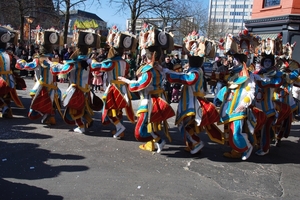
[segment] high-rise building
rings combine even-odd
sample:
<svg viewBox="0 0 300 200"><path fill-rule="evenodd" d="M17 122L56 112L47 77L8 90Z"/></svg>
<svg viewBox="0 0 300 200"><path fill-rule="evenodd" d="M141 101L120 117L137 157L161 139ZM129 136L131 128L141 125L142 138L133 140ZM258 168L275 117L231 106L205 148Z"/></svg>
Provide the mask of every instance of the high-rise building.
<svg viewBox="0 0 300 200"><path fill-rule="evenodd" d="M209 23L207 33L208 38L215 39L219 39L220 37L224 37L227 33L236 34L245 28L245 20L251 19L253 0L210 0L209 5L209 10L208 17Z"/></svg>

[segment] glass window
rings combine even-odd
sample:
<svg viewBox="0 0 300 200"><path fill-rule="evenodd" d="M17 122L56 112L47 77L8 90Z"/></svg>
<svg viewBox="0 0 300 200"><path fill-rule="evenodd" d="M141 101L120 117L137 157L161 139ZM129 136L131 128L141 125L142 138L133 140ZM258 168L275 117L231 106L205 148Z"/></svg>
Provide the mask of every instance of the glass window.
<svg viewBox="0 0 300 200"><path fill-rule="evenodd" d="M279 6L280 4L280 0L264 0L264 7Z"/></svg>

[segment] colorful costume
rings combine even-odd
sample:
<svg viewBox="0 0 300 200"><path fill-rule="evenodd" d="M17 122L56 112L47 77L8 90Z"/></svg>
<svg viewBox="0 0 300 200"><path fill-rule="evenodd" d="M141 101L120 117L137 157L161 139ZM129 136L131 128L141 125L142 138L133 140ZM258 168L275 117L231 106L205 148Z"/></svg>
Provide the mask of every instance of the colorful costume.
<svg viewBox="0 0 300 200"><path fill-rule="evenodd" d="M147 142L139 146L141 150L154 151L156 144L157 153L161 152L166 143L164 139L162 139L158 132L162 127L169 141L172 141L168 131L168 125L167 120L176 114L166 100L166 95L162 88L162 85L164 74L159 70L161 67L158 63L162 53L162 49L167 49L173 47L173 41L168 39L169 37L166 35L159 41L164 43L155 43L157 37L159 37L166 33L157 30L152 27L145 25L140 34L140 44L139 48L142 49L146 57L146 63L137 70L137 74L138 80L130 80L123 77L119 77L120 80L128 84L129 90L133 93L139 93L140 99L140 104L136 113L137 119L137 123L135 127L135 136L138 141Z"/></svg>
<svg viewBox="0 0 300 200"><path fill-rule="evenodd" d="M274 68L275 61L274 59L274 55L263 55L263 58L261 62L261 69L254 74L254 80L256 84L254 105L265 113L267 118L262 128L255 133L257 138L259 141L258 143L260 147L256 154L259 155L266 155L269 151L271 138L276 136L273 128L276 120L277 120L276 104L274 102L274 93L275 89L280 87L283 83L282 74L275 69Z"/></svg>
<svg viewBox="0 0 300 200"><path fill-rule="evenodd" d="M222 101L222 104L220 108L220 122L224 124L226 128L224 129L229 133L225 137L233 151L224 153L224 157L235 158L240 158L242 155L242 160L248 159L251 154L253 147L251 143L254 143L254 139L253 135L256 127L258 124L257 122L263 120L259 118L262 112L256 108L252 108L251 104L255 97L255 82L251 77L246 67L247 57L245 54L249 54L250 42L253 48L258 45L257 38L249 34L247 30L245 30L237 37L233 36L229 34L226 39L225 49L226 53L233 56L233 66L230 72L230 76L228 79L228 85L221 89L218 94L218 99Z"/></svg>
<svg viewBox="0 0 300 200"><path fill-rule="evenodd" d="M186 73L180 73L172 74L170 71L167 75L167 80L172 83L178 83L183 84L182 92L181 97L178 103L176 118L175 124L178 125L179 130L191 154L195 154L203 148L204 144L197 135L200 133L203 128L212 124L219 121L219 115L214 105L206 99L203 89L203 72L200 67L203 61L203 58L196 56L190 56L189 61L190 67Z"/></svg>
<svg viewBox="0 0 300 200"><path fill-rule="evenodd" d="M90 91L90 61L87 56L88 52L88 48L98 47L97 46L100 42L100 36L96 34L92 33L88 31L79 31L75 30L74 32L73 43L79 48L71 55L70 59L63 64L52 63L52 74L69 74L70 85L63 95L62 101L65 108L65 111L63 117L64 121L68 124L77 126L74 130L74 132L81 133L85 133L85 129L91 126L93 121L92 116L94 114L92 109L90 105L91 104Z"/></svg>
<svg viewBox="0 0 300 200"><path fill-rule="evenodd" d="M300 78L298 78L293 84L292 90L292 94L296 104L297 104L298 109L294 111L294 116L296 120L300 121ZM300 68L297 69L298 73L300 73Z"/></svg>
<svg viewBox="0 0 300 200"><path fill-rule="evenodd" d="M215 106L204 97L205 95L203 87L204 80L204 76L201 67L203 63L204 58L203 57L210 53L210 49L206 49L204 37L199 36L195 31L183 39L187 50L189 55L189 67L186 73L179 73L164 69L167 73L167 78L168 82L173 83L178 83L183 85L180 98L178 104L175 124L178 125L179 130L187 146L187 150L192 154L196 154L198 152L204 147L204 143L200 139L198 135L202 130L205 126L207 128L214 123L219 121L219 114L217 111Z"/></svg>
<svg viewBox="0 0 300 200"><path fill-rule="evenodd" d="M276 146L279 146L282 138L285 137L286 139L289 135L293 118L293 114L298 108L297 104L293 97L292 89L293 87L293 83L298 81L300 76L299 75L299 63L291 58L292 50L294 45L286 44L283 48L283 55L279 56L277 60L276 66L283 74L282 79L283 77L283 82L282 86L277 88L275 91L275 102L277 106L279 114L278 119L276 123Z"/></svg>
<svg viewBox="0 0 300 200"><path fill-rule="evenodd" d="M162 88L163 74L154 67L158 63L153 62L150 57L151 53L148 53L148 62L144 65L139 68L137 72L138 76L138 80L129 80L122 77L118 78L122 81L128 83L129 90L132 92L138 92L140 96L141 100L136 114L137 116L137 123L135 129L135 137L138 141L147 142L146 144L140 145L140 149L145 150L152 151L156 150L154 144L156 144L157 149L157 154L164 148L165 142L158 133L161 128L161 126L163 123L164 131L169 140L172 141L168 131L168 125L167 120L175 115L173 110L166 100L165 94Z"/></svg>
<svg viewBox="0 0 300 200"><path fill-rule="evenodd" d="M54 45L59 45L59 37L58 33L54 30L39 30L38 34L37 32L36 42L40 47L41 54L36 54L32 62L27 63L26 60L18 59L16 64L16 68L22 70L35 71L35 79L37 80L34 86L30 91L30 95L32 99L28 116L31 120L37 119L42 117L42 122L47 124L52 125L56 124L55 115L56 108L61 115L60 106L60 97L61 93L58 87L57 88L56 77L50 71L50 65L48 61L52 56L51 52L53 51ZM56 59L52 59L53 63ZM44 37L47 35L49 37Z"/></svg>
<svg viewBox="0 0 300 200"><path fill-rule="evenodd" d="M17 39L17 34L16 34L6 27L0 27L0 36L1 34L0 41L0 107L2 110L2 117L7 118L11 118L13 117L11 107L11 101L15 101L14 102L18 107L23 108L25 108L24 107L17 94L16 89L16 81L14 77L13 73L11 69L11 64L12 54L9 54L5 51L6 45L9 42L15 43Z"/></svg>
<svg viewBox="0 0 300 200"><path fill-rule="evenodd" d="M105 80L108 84L107 88L102 97L104 104L102 114L102 123L105 124L113 123L116 127L116 130L112 131L113 137L119 139L124 136L125 128L122 123L122 117L123 115L122 110L125 108L128 119L133 123L135 122L135 118L133 110L131 103L131 96L124 82L117 80L119 76L127 77L129 72L129 64L121 57L125 49L133 49L136 42L134 37L120 32L115 25L110 31L107 42L110 46L110 49L108 55L108 59L101 62L97 62L96 60L93 60L91 66L93 71L98 71L105 72L106 76Z"/></svg>

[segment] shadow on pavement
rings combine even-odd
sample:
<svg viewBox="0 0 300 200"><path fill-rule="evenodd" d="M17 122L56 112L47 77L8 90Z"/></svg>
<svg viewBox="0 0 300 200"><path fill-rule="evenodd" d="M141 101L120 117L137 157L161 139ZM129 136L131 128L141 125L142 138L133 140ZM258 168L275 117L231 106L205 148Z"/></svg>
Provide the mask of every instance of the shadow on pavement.
<svg viewBox="0 0 300 200"><path fill-rule="evenodd" d="M49 191L38 187L32 186L26 185L28 184L17 183L11 182L0 178L0 186L2 189L0 194L0 198L3 199L30 199L57 200L63 199L63 197L54 195L49 195Z"/></svg>

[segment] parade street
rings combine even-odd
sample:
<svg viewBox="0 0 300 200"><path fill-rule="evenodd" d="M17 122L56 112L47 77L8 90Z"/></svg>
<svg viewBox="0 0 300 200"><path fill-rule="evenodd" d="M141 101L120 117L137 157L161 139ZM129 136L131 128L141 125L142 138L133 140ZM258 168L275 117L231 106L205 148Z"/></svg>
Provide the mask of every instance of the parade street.
<svg viewBox="0 0 300 200"><path fill-rule="evenodd" d="M172 141L168 141L165 147L161 153L143 151L138 148L142 143L135 140L134 129L135 125L130 123L124 114L125 136L122 140L117 140L112 137L111 131L115 127L111 125L105 126L101 124L101 112L95 112L93 126L84 134L75 133L71 130L76 127L67 125L57 113L56 116L56 125L50 127L38 121L29 120L27 116L31 99L29 92L35 82L26 77L27 90L17 91L26 109L19 109L13 105L14 119L0 119L0 199L4 200L9 199L65 199L69 200L110 199L157 199L168 200L197 199L250 200L261 199L268 200L287 199L291 200L300 199L299 185L300 181L300 146L299 142L300 130L300 122L293 122L289 137L282 140L280 147L271 146L269 154L261 157L257 156L254 149L251 156L245 161L238 159L230 159L223 157L223 153L232 150L227 146L211 142L204 130L199 137L206 143L200 153L192 155L184 150L185 144L174 123L174 117L169 120L170 130ZM64 92L68 85L67 83L58 83L59 88ZM137 109L139 100L133 101L134 109ZM177 104L171 103L172 107L176 110ZM212 96L207 96L211 100Z"/></svg>

